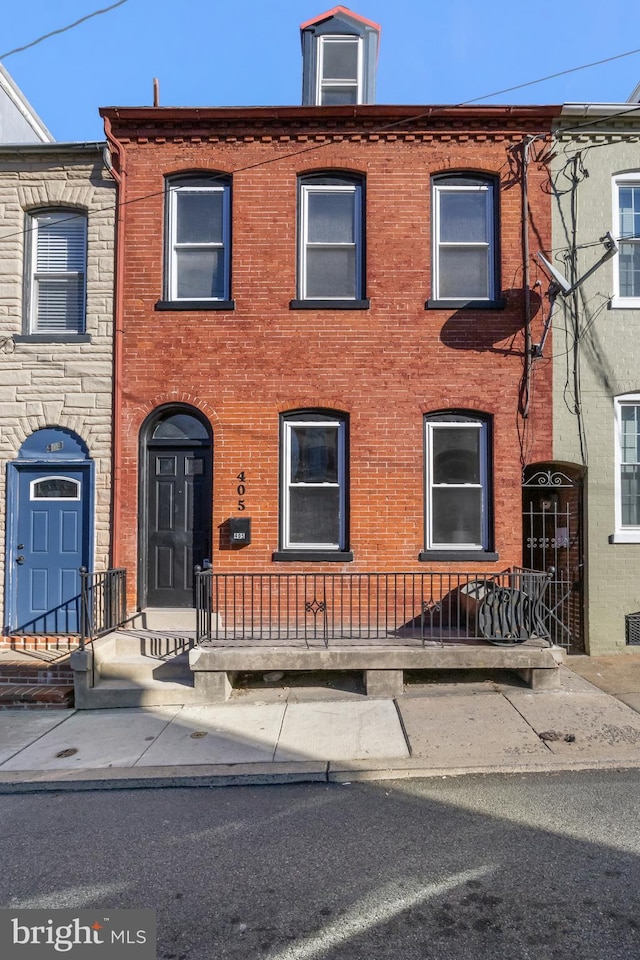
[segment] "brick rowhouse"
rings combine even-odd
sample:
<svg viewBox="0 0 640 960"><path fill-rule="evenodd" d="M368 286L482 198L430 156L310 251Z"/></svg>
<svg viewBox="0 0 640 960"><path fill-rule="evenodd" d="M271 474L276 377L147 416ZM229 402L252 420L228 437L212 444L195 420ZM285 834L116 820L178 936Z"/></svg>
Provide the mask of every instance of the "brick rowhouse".
<svg viewBox="0 0 640 960"><path fill-rule="evenodd" d="M391 107L364 105L344 107L228 108L103 108L116 176L119 180L118 314L116 324L114 563L128 568L129 607L144 606L144 574L138 569L145 504L140 502L141 429L152 411L170 403L198 409L208 421L213 435L212 565L217 572L371 572L456 569L500 569L522 562L521 474L524 464L551 459L551 366L547 358L530 363L527 356L527 299L532 340L539 340L543 321L534 252L550 248L550 197L547 166L538 161L556 107ZM280 414L310 409L339 411L348 417L348 548L354 559L280 561ZM492 558L432 560L425 552L425 415L452 409L486 414L490 423ZM298 177L324 171L359 174L365 182L366 263L364 285L369 309L296 309ZM497 177L502 309L424 308L432 296L433 176L466 171ZM157 309L164 296L166 177L196 172L228 175L231 183L231 309ZM525 249L523 241L523 155L525 141L538 137L528 151L529 299L525 295ZM242 549L230 549L223 530L229 517L252 517L252 542ZM238 475L244 475L243 514L239 514Z"/></svg>

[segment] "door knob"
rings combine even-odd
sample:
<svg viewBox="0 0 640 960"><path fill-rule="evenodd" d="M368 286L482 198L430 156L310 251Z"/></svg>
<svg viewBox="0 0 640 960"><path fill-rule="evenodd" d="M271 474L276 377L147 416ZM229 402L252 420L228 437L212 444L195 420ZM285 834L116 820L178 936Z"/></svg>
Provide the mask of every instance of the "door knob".
<svg viewBox="0 0 640 960"><path fill-rule="evenodd" d="M25 557L22 555L20 555L16 557L16 563L19 564L24 564L25 560Z"/></svg>

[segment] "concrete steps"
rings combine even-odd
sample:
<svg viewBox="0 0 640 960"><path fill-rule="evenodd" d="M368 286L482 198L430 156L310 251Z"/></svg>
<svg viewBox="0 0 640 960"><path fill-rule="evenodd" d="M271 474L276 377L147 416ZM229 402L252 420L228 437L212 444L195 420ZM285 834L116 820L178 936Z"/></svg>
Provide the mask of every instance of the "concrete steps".
<svg viewBox="0 0 640 960"><path fill-rule="evenodd" d="M80 708L104 708L146 706L176 705L205 702L201 693L195 690L193 675L189 664L188 653L195 643L195 633L183 628L190 618L173 616L171 611L167 619L171 626L162 628L134 627L117 631L93 642L83 654L79 652L72 657L75 671L76 706ZM77 664L82 664L84 669L78 671Z"/></svg>

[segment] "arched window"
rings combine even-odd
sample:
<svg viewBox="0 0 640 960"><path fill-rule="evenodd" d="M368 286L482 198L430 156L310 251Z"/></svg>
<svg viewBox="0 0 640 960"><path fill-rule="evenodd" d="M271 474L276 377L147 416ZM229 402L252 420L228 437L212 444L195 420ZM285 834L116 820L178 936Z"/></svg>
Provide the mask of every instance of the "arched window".
<svg viewBox="0 0 640 960"><path fill-rule="evenodd" d="M490 466L488 424L486 417L451 411L425 417L425 532L426 550L447 551L486 551L490 549Z"/></svg>
<svg viewBox="0 0 640 960"><path fill-rule="evenodd" d="M300 303L310 302L330 305L362 303L364 296L364 183L362 178L337 173L301 177L299 183L299 241L298 264L298 295Z"/></svg>
<svg viewBox="0 0 640 960"><path fill-rule="evenodd" d="M229 301L231 264L231 182L229 177L213 174L169 179L167 191L167 234L165 296L168 301L203 305Z"/></svg>
<svg viewBox="0 0 640 960"><path fill-rule="evenodd" d="M437 175L432 181L433 201L433 269L432 296L435 301L452 301L456 304L495 301L500 294L499 285L497 230L497 192L494 178L472 174Z"/></svg>
<svg viewBox="0 0 640 960"><path fill-rule="evenodd" d="M27 219L29 254L25 261L28 266L27 297L28 334L83 334L85 330L87 235L87 219L85 214L72 209L58 209L31 213Z"/></svg>

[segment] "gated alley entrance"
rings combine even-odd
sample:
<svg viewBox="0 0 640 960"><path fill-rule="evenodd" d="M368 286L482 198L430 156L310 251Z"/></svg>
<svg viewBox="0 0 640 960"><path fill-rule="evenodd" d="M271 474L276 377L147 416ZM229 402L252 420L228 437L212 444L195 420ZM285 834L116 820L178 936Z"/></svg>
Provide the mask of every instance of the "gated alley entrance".
<svg viewBox="0 0 640 960"><path fill-rule="evenodd" d="M523 565L531 569L553 571L553 576L549 584L545 601L551 615L548 620L554 642L573 654L584 653L584 559L582 522L583 514L583 468L573 464L557 463L537 463L526 467L523 474Z"/></svg>

